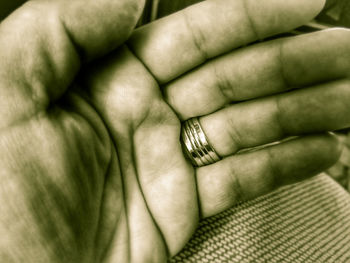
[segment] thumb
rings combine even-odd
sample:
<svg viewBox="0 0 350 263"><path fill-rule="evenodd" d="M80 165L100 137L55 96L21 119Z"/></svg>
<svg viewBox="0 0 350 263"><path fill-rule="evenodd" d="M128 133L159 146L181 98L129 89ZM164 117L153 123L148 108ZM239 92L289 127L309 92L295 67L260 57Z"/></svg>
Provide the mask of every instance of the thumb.
<svg viewBox="0 0 350 263"><path fill-rule="evenodd" d="M50 0L33 0L28 2L3 21L0 25L0 88L1 92L0 101L1 108L0 129L36 115L47 108L50 102L60 97L65 91L74 78L80 67L81 61L89 61L110 52L125 41L131 33L142 11L144 0Z"/></svg>

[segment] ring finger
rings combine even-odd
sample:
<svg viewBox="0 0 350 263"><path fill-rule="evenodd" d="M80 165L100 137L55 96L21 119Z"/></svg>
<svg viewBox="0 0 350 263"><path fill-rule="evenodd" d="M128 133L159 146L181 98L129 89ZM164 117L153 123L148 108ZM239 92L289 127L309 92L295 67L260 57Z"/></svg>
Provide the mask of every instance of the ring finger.
<svg viewBox="0 0 350 263"><path fill-rule="evenodd" d="M320 85L305 89L253 100L231 105L216 112L200 118L200 122L205 133L209 141L216 151L221 156L228 156L242 149L261 145L283 139L288 136L291 136L330 131L344 128L350 125L350 109L348 105L350 98L350 80L341 80Z"/></svg>
<svg viewBox="0 0 350 263"><path fill-rule="evenodd" d="M346 103L350 98L350 80L340 80L302 90L298 90L283 94L252 100L227 107L212 114L198 118L199 122L208 142L223 159L211 165L199 167L196 173L202 216L210 216L228 208L237 202L259 196L286 184L296 182L318 173L330 166L338 158L340 149L334 137L321 135L306 136L254 151L233 155L236 152L244 148L257 146L282 139L287 136L315 133L343 128L350 124L350 110Z"/></svg>

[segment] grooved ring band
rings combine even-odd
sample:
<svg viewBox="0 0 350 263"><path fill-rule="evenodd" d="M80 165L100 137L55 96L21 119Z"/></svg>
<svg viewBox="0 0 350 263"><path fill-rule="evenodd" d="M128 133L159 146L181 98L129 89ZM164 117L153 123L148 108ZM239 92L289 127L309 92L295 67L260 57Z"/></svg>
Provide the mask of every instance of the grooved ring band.
<svg viewBox="0 0 350 263"><path fill-rule="evenodd" d="M181 133L181 139L185 153L191 161L194 166L198 167L203 166L217 162L221 159L214 149L209 143L207 138L201 126L198 117L193 118L188 120L183 123Z"/></svg>

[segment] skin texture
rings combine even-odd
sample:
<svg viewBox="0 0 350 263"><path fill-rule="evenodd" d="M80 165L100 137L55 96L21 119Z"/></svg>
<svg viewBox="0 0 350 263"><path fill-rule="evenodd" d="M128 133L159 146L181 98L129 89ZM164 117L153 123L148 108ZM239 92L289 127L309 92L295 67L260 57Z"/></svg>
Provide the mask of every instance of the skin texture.
<svg viewBox="0 0 350 263"><path fill-rule="evenodd" d="M0 102L1 108L0 129L0 258L5 262L163 262L182 248L194 232L200 218L218 213L240 201L256 197L285 184L302 180L323 170L335 162L340 151L336 138L328 134L313 134L254 151L231 155L241 148L257 146L289 136L324 132L350 125L350 114L346 103L350 94L349 83L345 79L349 71L347 60L335 61L337 67L327 70L320 61L319 56L328 52L327 60L332 61L340 54L348 54L349 31L326 32L283 41L283 60L276 53L276 41L239 48L255 41L293 28L306 22L319 12L324 1L284 1L206 1L132 32L142 9L143 1L91 1L36 1L29 2L0 24ZM206 114L201 120L209 138L226 158L212 165L196 169L184 158L179 140L181 120ZM253 52L275 54L257 59L261 69L268 65L275 65L259 91L257 79L245 78L245 68L225 66L246 59ZM180 105L198 94L184 91L186 85L191 91L201 79L195 76L217 63L224 66L221 76L208 74L208 85L202 93L210 93L215 101L208 112L199 105L209 103L207 95L194 99L193 107ZM218 83L225 77L228 84L234 74L242 74L238 93L248 94L241 97L218 97ZM270 128L272 135L248 140L220 132L224 129L233 134L240 129L251 138ZM222 127L213 124L229 125L227 118L238 114L248 122ZM304 50L320 37L330 44L313 50ZM290 82L281 82L278 74L282 63L284 75ZM220 139L214 140L216 133L230 146L220 148ZM287 132L275 134L273 127L282 127ZM320 109L329 98L332 102L327 109ZM301 87L313 87L282 93L296 87ZM319 65L313 73L308 63ZM301 71L305 79L298 79L296 70ZM264 116L259 116L263 105L267 110ZM251 86L251 92L240 88ZM242 103L229 105L234 100Z"/></svg>

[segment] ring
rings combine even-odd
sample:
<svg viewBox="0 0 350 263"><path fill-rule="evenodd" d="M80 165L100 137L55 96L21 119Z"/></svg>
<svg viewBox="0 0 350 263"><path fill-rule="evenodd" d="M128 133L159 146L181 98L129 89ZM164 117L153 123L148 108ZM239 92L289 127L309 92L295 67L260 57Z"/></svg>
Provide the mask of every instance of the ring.
<svg viewBox="0 0 350 263"><path fill-rule="evenodd" d="M188 120L183 123L181 133L181 139L184 151L194 166L200 167L214 163L221 159L214 149L209 143L207 138L201 126L198 117L193 118Z"/></svg>

